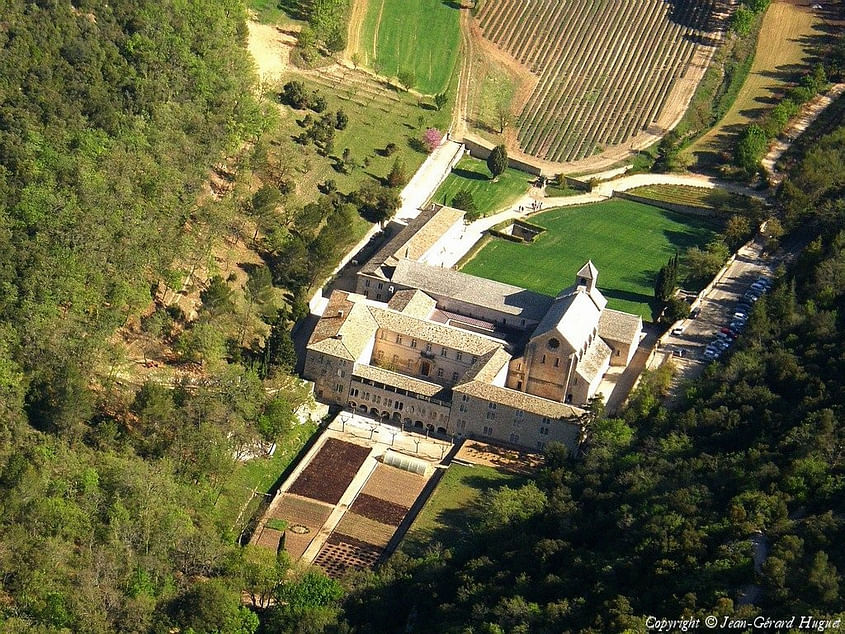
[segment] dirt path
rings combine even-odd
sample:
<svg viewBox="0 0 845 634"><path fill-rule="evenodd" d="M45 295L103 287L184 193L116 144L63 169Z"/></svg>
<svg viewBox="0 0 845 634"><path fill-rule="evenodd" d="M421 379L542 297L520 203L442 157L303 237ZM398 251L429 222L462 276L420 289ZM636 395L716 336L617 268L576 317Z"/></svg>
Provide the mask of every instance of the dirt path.
<svg viewBox="0 0 845 634"><path fill-rule="evenodd" d="M825 95L819 95L805 105L799 115L789 126L787 130L772 146L762 162L763 167L769 176L769 182L774 186L778 186L784 175L775 169L775 164L791 145L816 119L829 105L845 92L845 82L834 85Z"/></svg>
<svg viewBox="0 0 845 634"><path fill-rule="evenodd" d="M290 32L281 30L277 27L253 21L247 21L249 35L248 40L248 49L256 65L261 83L271 83L279 80L284 72L288 69L290 49L296 44L296 37Z"/></svg>
<svg viewBox="0 0 845 634"><path fill-rule="evenodd" d="M352 0L352 4L349 17L347 39L347 46L344 53L344 59L352 63L352 59L360 49L360 38L364 20L367 14L368 0Z"/></svg>
<svg viewBox="0 0 845 634"><path fill-rule="evenodd" d="M382 18L384 6L384 0L379 0L380 2L379 11L375 26L373 37L372 59L369 61L370 65L373 65L377 59L377 47L379 32L380 25Z"/></svg>

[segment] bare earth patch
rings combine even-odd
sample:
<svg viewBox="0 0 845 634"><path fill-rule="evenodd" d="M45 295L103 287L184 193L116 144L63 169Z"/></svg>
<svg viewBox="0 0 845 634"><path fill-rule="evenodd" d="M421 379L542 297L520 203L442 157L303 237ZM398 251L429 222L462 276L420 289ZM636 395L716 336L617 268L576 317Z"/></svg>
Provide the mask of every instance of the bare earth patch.
<svg viewBox="0 0 845 634"><path fill-rule="evenodd" d="M525 452L513 449L505 448L473 440L466 440L454 459L477 464L500 468L520 473L532 473L542 464L543 458L541 454Z"/></svg>
<svg viewBox="0 0 845 634"><path fill-rule="evenodd" d="M248 20L247 25L249 30L248 49L254 60L262 83L273 83L279 81L282 75L289 65L290 50L296 44L296 39L292 32L282 31L277 27Z"/></svg>
<svg viewBox="0 0 845 634"><path fill-rule="evenodd" d="M336 528L335 533L352 537L373 545L384 548L387 544L395 531L395 527L372 520L352 512L348 511L343 517Z"/></svg>
<svg viewBox="0 0 845 634"><path fill-rule="evenodd" d="M370 452L370 448L329 438L291 486L289 492L336 505Z"/></svg>
<svg viewBox="0 0 845 634"><path fill-rule="evenodd" d="M408 511L408 507L385 500L362 492L356 499L350 510L360 515L375 521L393 526L397 526L401 523Z"/></svg>
<svg viewBox="0 0 845 634"><path fill-rule="evenodd" d="M404 507L410 508L425 486L426 481L424 477L382 464L378 464L361 492L370 496L382 499Z"/></svg>

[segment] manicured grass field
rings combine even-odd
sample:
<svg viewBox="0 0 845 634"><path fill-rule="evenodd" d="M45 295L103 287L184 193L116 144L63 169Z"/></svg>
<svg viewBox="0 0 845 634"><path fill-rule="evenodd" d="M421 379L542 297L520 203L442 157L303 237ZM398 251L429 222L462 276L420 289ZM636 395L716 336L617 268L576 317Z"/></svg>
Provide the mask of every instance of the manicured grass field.
<svg viewBox="0 0 845 634"><path fill-rule="evenodd" d="M395 77L402 71L413 73L415 80L413 88L425 94L437 94L446 88L457 60L460 40L459 10L443 0L368 0L366 14L360 27L360 41L358 54L362 62L384 76Z"/></svg>
<svg viewBox="0 0 845 634"><path fill-rule="evenodd" d="M554 295L574 282L575 272L590 258L599 270L598 286L608 300L608 307L641 315L646 320L652 320L653 280L658 270L677 250L681 252L692 246L703 246L712 238L716 228L708 219L676 214L646 205L620 200L613 200L589 205L554 209L530 217L530 221L548 229L531 244L521 244L494 238L461 268L467 273L520 286L531 290Z"/></svg>
<svg viewBox="0 0 845 634"><path fill-rule="evenodd" d="M687 148L686 153L706 163L713 161L720 151L731 151L737 135L747 124L759 119L778 102L779 98L809 65L812 58L813 38L819 34L816 28L820 21L819 13L811 9L809 5L787 2L772 2L764 16L751 69L733 104L723 118L713 129Z"/></svg>
<svg viewBox="0 0 845 634"><path fill-rule="evenodd" d="M468 466L453 464L448 468L431 496L413 523L402 545L402 549L414 551L418 548L425 548L433 539L448 547L466 537L466 528L471 522L474 506L485 491L505 486L513 488L520 486L525 483L525 476L485 466Z"/></svg>
<svg viewBox="0 0 845 634"><path fill-rule="evenodd" d="M467 157L463 157L434 194L432 201L451 205L453 197L461 190L466 190L471 193L477 208L482 215L492 213L508 206L527 192L535 177L525 172L509 168L494 183L485 161Z"/></svg>

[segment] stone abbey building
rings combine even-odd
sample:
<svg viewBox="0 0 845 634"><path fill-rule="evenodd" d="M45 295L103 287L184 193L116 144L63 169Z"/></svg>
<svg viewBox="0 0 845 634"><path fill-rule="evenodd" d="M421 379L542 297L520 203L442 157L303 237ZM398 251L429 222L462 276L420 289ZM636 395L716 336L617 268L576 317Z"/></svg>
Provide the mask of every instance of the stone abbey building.
<svg viewBox="0 0 845 634"><path fill-rule="evenodd" d="M359 272L356 292L334 291L308 343L303 375L314 382L317 399L384 420L437 432L499 441L539 450L556 440L574 449L578 445L582 409L595 394L610 365L627 366L640 342L642 324L641 317L606 308L606 300L596 286L598 271L590 261L575 273L573 284L552 297L428 264L426 260L441 247L443 236L462 230L463 212L435 205L422 213L382 248Z"/></svg>

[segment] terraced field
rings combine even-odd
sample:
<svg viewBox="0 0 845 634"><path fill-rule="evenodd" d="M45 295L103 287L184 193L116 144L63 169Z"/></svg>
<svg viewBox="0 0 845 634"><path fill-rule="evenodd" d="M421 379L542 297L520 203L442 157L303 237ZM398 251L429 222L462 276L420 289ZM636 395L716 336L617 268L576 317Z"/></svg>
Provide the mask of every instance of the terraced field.
<svg viewBox="0 0 845 634"><path fill-rule="evenodd" d="M540 78L517 120L518 142L522 151L548 161L569 162L596 154L611 146L624 145L645 130L660 134L668 124L664 112L682 112L703 69L691 70L691 63L701 48L716 43L728 0L628 0L622 3L605 0L487 0L476 17L484 37ZM690 73L694 81L684 83L680 93L672 89Z"/></svg>

